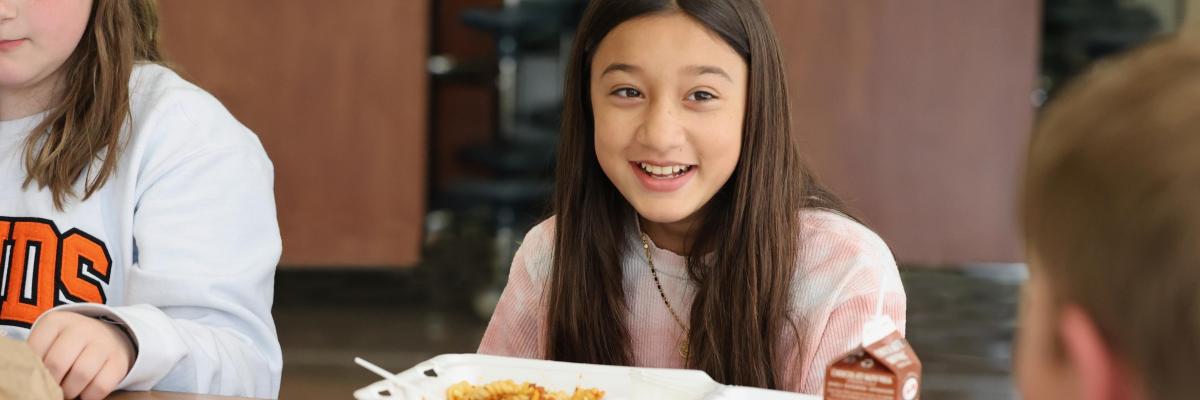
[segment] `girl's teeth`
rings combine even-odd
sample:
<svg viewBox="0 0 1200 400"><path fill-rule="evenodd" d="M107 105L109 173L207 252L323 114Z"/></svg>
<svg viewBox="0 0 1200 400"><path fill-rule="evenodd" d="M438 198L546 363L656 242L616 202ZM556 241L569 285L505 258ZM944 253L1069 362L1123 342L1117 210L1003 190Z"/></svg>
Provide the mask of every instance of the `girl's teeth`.
<svg viewBox="0 0 1200 400"><path fill-rule="evenodd" d="M639 166L648 173L659 176L669 176L676 175L689 170L690 166L679 165L663 167L651 165L643 163L639 163Z"/></svg>

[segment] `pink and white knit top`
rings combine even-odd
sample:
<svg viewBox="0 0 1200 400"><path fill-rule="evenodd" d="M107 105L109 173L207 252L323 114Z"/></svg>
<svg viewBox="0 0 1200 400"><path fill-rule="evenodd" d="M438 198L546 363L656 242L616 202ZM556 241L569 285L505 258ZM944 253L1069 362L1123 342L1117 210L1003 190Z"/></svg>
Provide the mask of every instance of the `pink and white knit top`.
<svg viewBox="0 0 1200 400"><path fill-rule="evenodd" d="M839 214L816 210L804 210L802 214L801 253L796 266L790 317L800 331L801 342L797 343L795 335L780 334L778 379L784 390L820 395L826 366L860 344L862 327L876 312L881 301L883 314L893 319L903 333L905 324L906 298L893 256L881 238L864 226ZM555 225L553 217L538 225L528 233L515 256L507 284L479 347L478 353L527 358L544 358L545 313L544 290L552 264ZM626 301L631 313L627 320L634 367L684 368L684 361L677 349L684 332L669 313L652 279L643 251L630 251L622 258ZM686 324L695 290L686 273L686 258L651 244L650 251L665 294ZM642 250L642 244L635 228L630 230L629 249Z"/></svg>

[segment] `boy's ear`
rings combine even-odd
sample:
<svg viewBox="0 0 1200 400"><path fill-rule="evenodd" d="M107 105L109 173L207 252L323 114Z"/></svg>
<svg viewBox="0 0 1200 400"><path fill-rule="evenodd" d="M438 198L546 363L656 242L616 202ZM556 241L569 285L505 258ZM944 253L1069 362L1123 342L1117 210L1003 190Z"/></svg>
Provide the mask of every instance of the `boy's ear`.
<svg viewBox="0 0 1200 400"><path fill-rule="evenodd" d="M1066 358L1070 365L1068 367L1076 377L1076 383L1080 385L1076 393L1080 394L1082 400L1125 400L1144 398L1135 391L1133 384L1137 379L1129 375L1129 369L1114 352L1110 345L1105 341L1093 320L1083 309L1076 305L1066 305L1060 311L1058 321L1059 333Z"/></svg>

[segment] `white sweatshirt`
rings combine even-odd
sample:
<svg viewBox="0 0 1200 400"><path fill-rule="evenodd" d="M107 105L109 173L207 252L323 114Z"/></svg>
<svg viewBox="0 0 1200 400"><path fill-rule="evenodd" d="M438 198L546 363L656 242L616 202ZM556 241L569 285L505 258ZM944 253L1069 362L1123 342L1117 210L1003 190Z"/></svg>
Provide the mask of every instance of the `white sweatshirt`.
<svg viewBox="0 0 1200 400"><path fill-rule="evenodd" d="M212 96L161 65L140 65L135 68L130 81L131 114L117 168L105 185L85 201L72 198L61 212L54 207L52 194L33 185L22 188L26 175L23 163L24 141L44 115L0 122L0 300L0 335L25 339L37 318L52 308L108 318L128 328L139 352L119 390L159 390L262 397L277 397L283 360L271 314L275 268L282 250L273 195L273 167L257 137L241 124ZM76 184L76 194L83 194L82 180Z"/></svg>

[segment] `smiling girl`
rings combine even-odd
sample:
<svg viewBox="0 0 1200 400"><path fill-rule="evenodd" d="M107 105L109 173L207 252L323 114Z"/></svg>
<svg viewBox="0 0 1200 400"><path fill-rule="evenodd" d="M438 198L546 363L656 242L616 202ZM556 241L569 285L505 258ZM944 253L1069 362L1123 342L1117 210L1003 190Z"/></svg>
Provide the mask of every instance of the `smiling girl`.
<svg viewBox="0 0 1200 400"><path fill-rule="evenodd" d="M553 203L555 215L529 232L512 265L509 281L480 346L480 353L602 364L701 369L722 383L819 393L826 366L859 344L862 325L878 313L892 318L903 330L906 299L891 252L878 236L848 216L840 202L820 186L805 167L791 125L782 55L766 14L756 0L612 0L591 2L579 30L567 76L563 131Z"/></svg>

